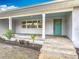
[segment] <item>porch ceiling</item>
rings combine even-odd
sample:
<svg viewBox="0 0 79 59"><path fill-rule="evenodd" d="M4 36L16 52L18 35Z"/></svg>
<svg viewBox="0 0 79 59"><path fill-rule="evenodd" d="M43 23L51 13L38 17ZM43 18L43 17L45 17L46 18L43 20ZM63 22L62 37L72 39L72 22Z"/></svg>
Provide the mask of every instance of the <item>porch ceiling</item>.
<svg viewBox="0 0 79 59"><path fill-rule="evenodd" d="M31 16L25 16L13 18L13 19L18 20L25 20L36 19L41 19L42 17L42 15L35 15Z"/></svg>
<svg viewBox="0 0 79 59"><path fill-rule="evenodd" d="M39 20L42 19L42 15L34 15L32 16L28 16L16 17L12 19L17 20L29 20L34 19L32 20L37 19ZM52 13L46 14L46 18L50 18L57 17L64 17L70 13L72 12L63 12L61 13Z"/></svg>
<svg viewBox="0 0 79 59"><path fill-rule="evenodd" d="M50 18L57 17L64 17L72 12L62 12L60 13L50 13L46 15L46 18Z"/></svg>
<svg viewBox="0 0 79 59"><path fill-rule="evenodd" d="M1 20L10 20L7 18L2 18L4 19L0 19Z"/></svg>

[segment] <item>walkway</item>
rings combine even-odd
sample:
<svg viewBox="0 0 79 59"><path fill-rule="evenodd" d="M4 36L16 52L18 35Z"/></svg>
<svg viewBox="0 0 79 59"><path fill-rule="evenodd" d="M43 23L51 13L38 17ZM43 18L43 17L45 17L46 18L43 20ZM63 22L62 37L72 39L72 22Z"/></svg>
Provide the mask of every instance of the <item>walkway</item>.
<svg viewBox="0 0 79 59"><path fill-rule="evenodd" d="M77 56L76 51L71 41L72 40L66 39L68 38L58 37L54 37L51 39L46 39L44 44L41 50L41 55L40 53L39 59L78 59Z"/></svg>

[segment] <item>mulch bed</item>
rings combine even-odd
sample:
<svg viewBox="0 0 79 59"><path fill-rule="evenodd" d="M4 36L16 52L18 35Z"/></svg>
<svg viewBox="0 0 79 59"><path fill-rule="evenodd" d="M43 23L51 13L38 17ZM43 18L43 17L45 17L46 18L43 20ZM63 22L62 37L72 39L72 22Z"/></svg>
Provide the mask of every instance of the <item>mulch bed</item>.
<svg viewBox="0 0 79 59"><path fill-rule="evenodd" d="M30 43L28 41L20 40L19 42L15 41L5 40L1 38L0 39L0 43L6 43L4 44L14 45L22 47L34 49L40 51L40 50L42 46L42 45Z"/></svg>

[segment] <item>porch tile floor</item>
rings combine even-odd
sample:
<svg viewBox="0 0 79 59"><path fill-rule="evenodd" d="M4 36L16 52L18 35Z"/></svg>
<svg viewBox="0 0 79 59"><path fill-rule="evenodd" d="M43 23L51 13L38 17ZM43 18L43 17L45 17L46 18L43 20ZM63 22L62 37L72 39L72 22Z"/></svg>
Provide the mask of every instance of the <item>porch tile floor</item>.
<svg viewBox="0 0 79 59"><path fill-rule="evenodd" d="M39 58L40 59L78 59L78 57L75 49L71 40L68 39L63 37L54 37L51 39L46 39L42 48L41 51Z"/></svg>

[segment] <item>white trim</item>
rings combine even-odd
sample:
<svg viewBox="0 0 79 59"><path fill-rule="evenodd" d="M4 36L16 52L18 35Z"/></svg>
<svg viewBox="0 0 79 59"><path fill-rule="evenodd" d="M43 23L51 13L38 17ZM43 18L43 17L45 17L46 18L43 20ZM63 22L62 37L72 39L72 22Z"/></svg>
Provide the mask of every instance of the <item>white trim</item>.
<svg viewBox="0 0 79 59"><path fill-rule="evenodd" d="M73 8L69 8L71 9L59 10L55 11L57 10L54 11L50 11L45 13L46 14L50 13L54 13L65 12L73 11ZM10 16L13 17L17 17L28 16L37 15L41 15L43 13L35 13L31 14L26 14L14 16Z"/></svg>
<svg viewBox="0 0 79 59"><path fill-rule="evenodd" d="M68 12L73 11L73 8L68 8L70 9L58 10L46 12L45 13L46 14L51 13L55 13L64 12ZM15 18L13 17L18 17L29 16L36 15L40 15L44 13L32 13L34 14L25 14L21 15L11 16L10 17ZM0 17L0 19L3 19L8 18L8 17Z"/></svg>
<svg viewBox="0 0 79 59"><path fill-rule="evenodd" d="M0 17L0 19L8 19L10 17Z"/></svg>
<svg viewBox="0 0 79 59"><path fill-rule="evenodd" d="M42 14L42 38L45 39L45 14Z"/></svg>

